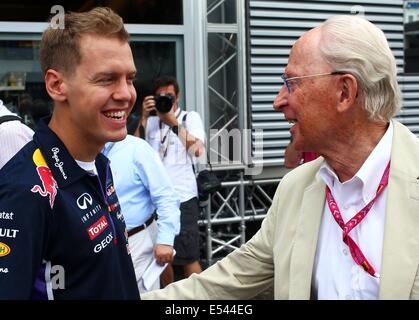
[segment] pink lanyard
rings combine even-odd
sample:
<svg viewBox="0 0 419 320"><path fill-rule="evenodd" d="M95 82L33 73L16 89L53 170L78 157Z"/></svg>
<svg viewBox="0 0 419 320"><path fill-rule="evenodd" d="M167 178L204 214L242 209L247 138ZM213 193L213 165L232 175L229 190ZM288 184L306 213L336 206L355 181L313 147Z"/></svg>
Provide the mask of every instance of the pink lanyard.
<svg viewBox="0 0 419 320"><path fill-rule="evenodd" d="M167 136L168 138L169 133L171 130L170 126L163 137L163 134L162 136L163 123L160 119L159 123L160 135L160 152L162 160L166 157L169 144L169 140L167 143L165 149L164 147ZM176 114L176 119L177 121L181 113L181 109L178 109L179 111L177 115Z"/></svg>
<svg viewBox="0 0 419 320"><path fill-rule="evenodd" d="M388 184L389 176L390 161L389 161L379 184L375 197L362 209L356 214L345 224L342 218L339 208L334 199L328 186L326 186L326 197L329 208L335 220L342 229L343 231L343 242L348 245L353 259L360 266L367 272L372 276L378 278L379 276L363 254L361 250L355 242L349 235L350 231L354 228L363 220L370 210L379 196L387 185Z"/></svg>

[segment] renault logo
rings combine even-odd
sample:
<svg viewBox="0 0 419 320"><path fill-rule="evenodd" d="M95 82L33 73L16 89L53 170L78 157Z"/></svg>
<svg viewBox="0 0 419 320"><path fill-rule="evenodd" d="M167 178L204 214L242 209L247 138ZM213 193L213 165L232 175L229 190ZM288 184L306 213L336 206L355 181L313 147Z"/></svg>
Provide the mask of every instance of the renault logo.
<svg viewBox="0 0 419 320"><path fill-rule="evenodd" d="M83 193L77 200L77 204L79 208L83 210L87 209L88 205L92 205L92 199L91 195L87 193Z"/></svg>

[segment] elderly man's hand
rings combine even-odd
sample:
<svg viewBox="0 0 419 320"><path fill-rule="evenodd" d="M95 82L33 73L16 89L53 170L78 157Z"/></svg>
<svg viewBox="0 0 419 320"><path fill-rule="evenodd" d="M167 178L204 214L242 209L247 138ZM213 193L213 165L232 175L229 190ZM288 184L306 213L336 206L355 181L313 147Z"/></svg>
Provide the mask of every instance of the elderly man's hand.
<svg viewBox="0 0 419 320"><path fill-rule="evenodd" d="M161 265L161 266L165 264L166 263L171 263L173 259L173 247L169 245L157 244L154 249L154 252L157 264Z"/></svg>

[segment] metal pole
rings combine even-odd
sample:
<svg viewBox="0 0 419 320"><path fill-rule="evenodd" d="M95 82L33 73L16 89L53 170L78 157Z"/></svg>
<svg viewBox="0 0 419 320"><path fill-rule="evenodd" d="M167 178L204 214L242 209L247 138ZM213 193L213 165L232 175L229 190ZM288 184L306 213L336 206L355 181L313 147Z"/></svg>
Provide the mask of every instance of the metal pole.
<svg viewBox="0 0 419 320"><path fill-rule="evenodd" d="M206 236L207 252L207 261L208 267L212 265L212 232L211 213L211 196L210 194L206 209L207 224L206 228L206 232L207 238Z"/></svg>
<svg viewBox="0 0 419 320"><path fill-rule="evenodd" d="M241 220L240 224L241 236L241 244L244 244L246 240L246 236L245 232L246 230L245 217L245 187L243 182L244 180L243 172L240 172L240 183L241 181L239 188L239 209Z"/></svg>
<svg viewBox="0 0 419 320"><path fill-rule="evenodd" d="M243 221L246 222L250 222L262 220L266 217L266 214L267 210L263 209L256 209L255 211L259 214L255 216L253 210L245 210L246 214L252 214L249 216L245 216L244 218L240 217L223 218L214 220L211 221L211 227L217 225L230 224L235 223L239 223ZM208 220L199 220L198 223L199 226L207 225L208 224Z"/></svg>

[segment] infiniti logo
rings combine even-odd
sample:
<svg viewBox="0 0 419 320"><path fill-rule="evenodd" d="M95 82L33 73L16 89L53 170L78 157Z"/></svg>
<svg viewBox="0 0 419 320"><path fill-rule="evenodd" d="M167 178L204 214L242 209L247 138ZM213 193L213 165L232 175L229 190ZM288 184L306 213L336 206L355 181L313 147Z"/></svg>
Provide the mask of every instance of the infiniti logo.
<svg viewBox="0 0 419 320"><path fill-rule="evenodd" d="M83 210L88 208L88 204L91 205L92 205L92 199L91 195L87 193L83 193L77 200L77 204L79 208Z"/></svg>

